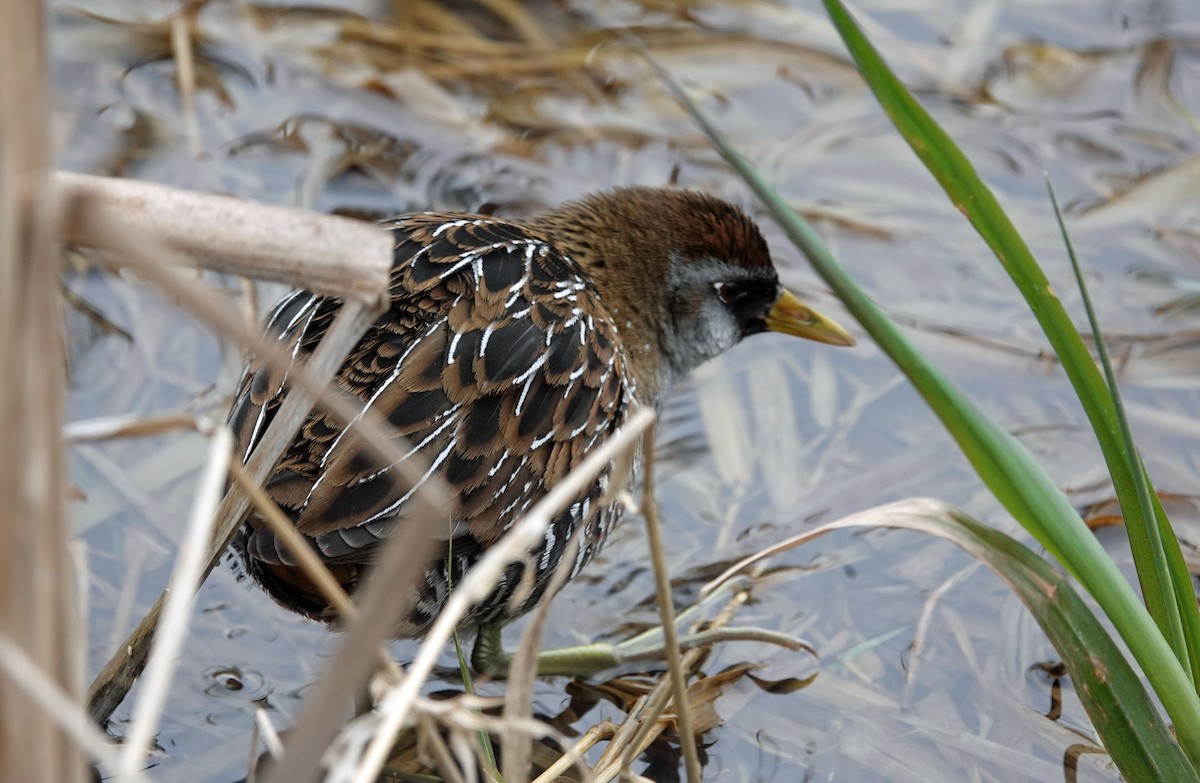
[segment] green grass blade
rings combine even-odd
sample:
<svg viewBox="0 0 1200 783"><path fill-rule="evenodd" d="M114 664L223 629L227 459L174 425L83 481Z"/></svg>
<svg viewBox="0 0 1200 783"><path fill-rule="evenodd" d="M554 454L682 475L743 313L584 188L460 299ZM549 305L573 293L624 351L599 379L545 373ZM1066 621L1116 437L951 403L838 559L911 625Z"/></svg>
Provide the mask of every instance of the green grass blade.
<svg viewBox="0 0 1200 783"><path fill-rule="evenodd" d="M1146 605L1194 684L1191 650L1200 642L1194 639L1186 642L1172 630L1178 623L1173 605L1197 616L1188 625L1200 628L1200 618L1194 598L1181 604L1167 583L1156 576L1152 525L1164 548L1174 549L1179 556L1167 555L1168 561L1183 562L1176 538L1164 513L1145 517L1138 502L1134 476L1125 452L1113 400L1085 344L1033 256L992 193L979 178L969 160L894 75L852 19L841 0L824 0L826 9L871 89L907 142L996 255L1025 298L1056 353L1083 406L1099 442L1122 509Z"/></svg>
<svg viewBox="0 0 1200 783"><path fill-rule="evenodd" d="M502 780L491 738L486 729L481 728L476 731L476 739L484 773L491 781L498 781ZM452 635L461 678L465 693L471 696L476 695L469 665L463 650L457 628ZM475 714L483 714L476 707Z"/></svg>
<svg viewBox="0 0 1200 783"><path fill-rule="evenodd" d="M1062 215L1051 181L1047 175L1047 189L1082 299L1106 382L1108 386L1119 425L1124 459L1134 483L1138 505L1143 519L1152 520L1155 516L1151 487L1127 417L1118 383L1090 296L1088 287ZM1191 578L1185 569L1180 573L1173 573L1168 562L1159 528L1154 524L1149 524L1146 529L1154 561L1143 569L1159 582L1159 588L1167 604L1170 640L1176 649L1188 649L1178 603L1176 582L1181 579L1191 592ZM1194 651L1189 650L1189 660L1195 664Z"/></svg>
<svg viewBox="0 0 1200 783"><path fill-rule="evenodd" d="M935 500L916 498L871 509L799 533L734 565L702 591L711 595L713 589L754 563L804 545L830 532L852 528L896 528L936 536L955 544L988 566L1014 590L1052 641L1068 671L1077 694L1105 746L1119 768L1123 779L1135 783L1196 783L1200 778L1162 719L1138 677L1108 633L1068 581L1060 577L1046 561L1010 537L983 524L953 506Z"/></svg>
<svg viewBox="0 0 1200 783"><path fill-rule="evenodd" d="M1074 589L1041 558L1014 539L983 524L958 509L936 501L911 500L867 512L832 525L884 525L923 532L949 540L983 562L1009 584L1048 635L1067 668L1076 691L1098 733L1125 780L1135 783L1179 782L1200 780L1161 718L1138 677L1106 631Z"/></svg>
<svg viewBox="0 0 1200 783"><path fill-rule="evenodd" d="M771 210L790 239L806 254L813 266L882 349L901 368L946 427L987 486L1016 519L1071 572L1100 603L1143 668L1177 728L1183 747L1194 764L1200 766L1200 704L1189 678L1143 604L1063 494L1035 462L1025 447L976 409L971 402L920 353L827 250L819 236L725 139L636 40L630 43L649 61L723 156Z"/></svg>

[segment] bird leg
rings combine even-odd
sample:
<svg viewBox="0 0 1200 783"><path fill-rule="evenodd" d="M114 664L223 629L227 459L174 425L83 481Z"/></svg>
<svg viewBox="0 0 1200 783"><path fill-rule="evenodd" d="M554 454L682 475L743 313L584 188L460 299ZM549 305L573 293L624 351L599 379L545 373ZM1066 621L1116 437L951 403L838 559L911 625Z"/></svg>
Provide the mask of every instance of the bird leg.
<svg viewBox="0 0 1200 783"><path fill-rule="evenodd" d="M537 675L542 676L568 676L585 678L630 664L666 660L662 627L655 627L622 642L614 643L600 642L541 651L537 659ZM681 629L679 644L681 652L727 641L755 641L773 644L797 651L803 650L816 655L814 648L802 640L788 634L755 627L726 627L706 629L688 633L682 631L710 606L733 593L747 589L746 580L734 580L728 582L677 616L675 626ZM484 625L479 628L471 659L472 667L478 672L502 679L506 677L512 656L503 650L500 625Z"/></svg>

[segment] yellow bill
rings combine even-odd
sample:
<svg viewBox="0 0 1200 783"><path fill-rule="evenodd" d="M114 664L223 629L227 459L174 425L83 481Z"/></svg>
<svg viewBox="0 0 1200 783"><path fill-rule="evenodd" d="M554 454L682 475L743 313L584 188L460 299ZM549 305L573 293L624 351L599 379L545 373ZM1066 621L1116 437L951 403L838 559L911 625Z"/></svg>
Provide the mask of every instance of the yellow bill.
<svg viewBox="0 0 1200 783"><path fill-rule="evenodd" d="M832 345L841 346L851 346L855 344L854 338L840 325L806 305L796 296L785 289L768 312L765 321L768 330Z"/></svg>

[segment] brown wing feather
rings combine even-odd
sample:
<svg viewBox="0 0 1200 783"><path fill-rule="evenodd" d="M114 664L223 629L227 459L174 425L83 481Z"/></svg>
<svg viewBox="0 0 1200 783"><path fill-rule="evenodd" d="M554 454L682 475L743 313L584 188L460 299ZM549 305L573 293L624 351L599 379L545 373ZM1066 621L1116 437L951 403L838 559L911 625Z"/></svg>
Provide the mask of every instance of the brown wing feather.
<svg viewBox="0 0 1200 783"><path fill-rule="evenodd" d="M338 384L387 419L409 444L453 490L455 550L489 544L563 476L603 434L615 426L632 400L631 382L611 317L577 266L543 238L514 224L488 217L429 214L403 217L392 224L397 237L391 308L367 333L338 375ZM313 539L328 560L362 562L401 517L414 488L398 479L398 471L373 463L352 439L323 414L312 415L268 482L268 490L292 516L299 531ZM280 303L272 317L281 340L293 341L298 361L308 354L327 326L336 305L322 298L295 296ZM248 371L232 419L245 455L278 404L281 380ZM248 550L267 561L289 562L261 528Z"/></svg>

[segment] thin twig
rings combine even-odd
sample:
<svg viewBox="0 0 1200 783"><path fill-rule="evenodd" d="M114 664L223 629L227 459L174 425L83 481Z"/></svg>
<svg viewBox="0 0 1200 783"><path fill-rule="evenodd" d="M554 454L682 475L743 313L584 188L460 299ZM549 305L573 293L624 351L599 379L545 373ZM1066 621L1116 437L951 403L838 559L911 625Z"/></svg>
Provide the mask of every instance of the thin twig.
<svg viewBox="0 0 1200 783"><path fill-rule="evenodd" d="M130 775L142 765L167 697L171 677L188 628L189 613L195 593L203 576L206 545L211 538L215 515L225 480L226 467L233 449L233 436L227 428L221 427L214 432L207 463L198 483L187 532L180 546L180 554L168 589L169 593L147 665L144 684L134 708L122 758L122 770Z"/></svg>

